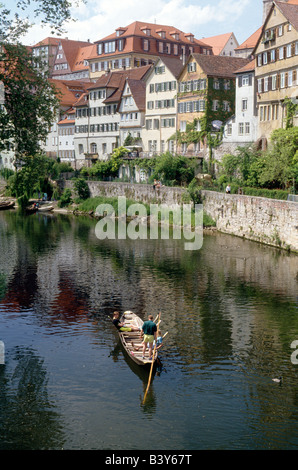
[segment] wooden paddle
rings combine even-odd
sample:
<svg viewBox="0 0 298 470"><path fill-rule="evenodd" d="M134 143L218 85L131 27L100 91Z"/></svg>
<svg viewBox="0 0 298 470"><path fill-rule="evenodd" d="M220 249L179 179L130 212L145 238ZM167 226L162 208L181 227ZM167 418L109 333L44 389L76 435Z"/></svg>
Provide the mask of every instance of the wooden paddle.
<svg viewBox="0 0 298 470"><path fill-rule="evenodd" d="M155 341L155 344L152 356L152 361L149 376L148 382L144 397L143 402L144 405L146 399L147 393L149 389L151 380L152 373L154 362L154 358L156 350L157 345L157 341ZM161 312L160 314L159 312L159 319L158 326L160 322L160 320Z"/></svg>

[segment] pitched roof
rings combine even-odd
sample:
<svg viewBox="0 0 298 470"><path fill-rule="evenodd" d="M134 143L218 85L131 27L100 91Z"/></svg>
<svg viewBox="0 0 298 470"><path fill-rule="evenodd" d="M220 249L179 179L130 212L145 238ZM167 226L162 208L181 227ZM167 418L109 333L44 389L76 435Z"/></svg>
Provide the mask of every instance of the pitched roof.
<svg viewBox="0 0 298 470"><path fill-rule="evenodd" d="M203 55L205 54L193 54L193 56L196 61L200 66L207 76L224 77L228 77L232 78L237 70L242 67L246 65L250 60L245 58L241 58L229 56Z"/></svg>
<svg viewBox="0 0 298 470"><path fill-rule="evenodd" d="M84 62L88 60L93 50L93 45L89 45L89 46L80 47L77 51L77 55L76 55L72 69L73 72L81 70L87 70L89 69L89 65Z"/></svg>
<svg viewBox="0 0 298 470"><path fill-rule="evenodd" d="M59 43L60 42L67 61L70 69L73 70L79 50L80 48L90 46L90 42L84 41L77 41L66 39L60 39Z"/></svg>
<svg viewBox="0 0 298 470"><path fill-rule="evenodd" d="M57 45L57 47L59 43L61 39L62 38L47 37L33 46L31 47L38 47L48 45Z"/></svg>
<svg viewBox="0 0 298 470"><path fill-rule="evenodd" d="M206 38L202 38L201 41L202 42L208 45L212 46L213 52L215 55L219 55L222 51L233 34L233 32L229 32L231 33L227 33L210 37Z"/></svg>
<svg viewBox="0 0 298 470"><path fill-rule="evenodd" d="M187 43L192 44L197 44L202 45L202 42L194 38L194 42L192 43L189 38L190 36L194 36L190 33L185 33L178 29L172 26L155 24L136 21L125 27L116 28L118 29L114 33L99 40L95 43L112 39L116 39L117 37L126 37L132 35L136 35L145 37L149 36L144 32L146 29L150 29L150 37L160 39L161 37L159 33L164 31L165 35L165 39L169 41L177 41L172 35L178 32L180 40ZM124 32L120 35L116 35L122 31Z"/></svg>
<svg viewBox="0 0 298 470"><path fill-rule="evenodd" d="M270 17L275 6L279 9L283 16L292 24L296 31L298 31L298 5L295 0L291 0L291 2L296 2L294 3L278 1L273 1L272 5L269 11L265 21L261 29L260 34L257 40L254 48L251 54L254 54L261 39L263 33L266 29L268 21Z"/></svg>
<svg viewBox="0 0 298 470"><path fill-rule="evenodd" d="M293 25L297 32L298 30L298 3L293 3L293 0L292 1L292 2L287 3L279 1L274 2L288 21Z"/></svg>
<svg viewBox="0 0 298 470"><path fill-rule="evenodd" d="M96 82L88 86L88 90L96 89L101 88L113 88L118 89L125 82L126 78L130 78L138 80L142 80L151 68L151 65L147 65L140 67L131 69L123 70L111 71L105 74L98 78Z"/></svg>
<svg viewBox="0 0 298 470"><path fill-rule="evenodd" d="M239 51L245 49L253 49L255 46L260 36L262 31L262 27L259 27L253 34L234 50Z"/></svg>
<svg viewBox="0 0 298 470"><path fill-rule="evenodd" d="M140 111L144 111L146 106L145 104L146 102L146 86L145 82L140 80L130 79L128 77L127 81L134 99L136 105Z"/></svg>
<svg viewBox="0 0 298 470"><path fill-rule="evenodd" d="M66 106L71 107L86 90L86 83L82 81L69 80L65 80L49 79L49 81L54 87L58 93L58 98L61 106Z"/></svg>
<svg viewBox="0 0 298 470"><path fill-rule="evenodd" d="M177 80L183 68L184 67L183 62L180 58L164 57L161 57L159 60L163 62L165 65L170 71Z"/></svg>
<svg viewBox="0 0 298 470"><path fill-rule="evenodd" d="M119 84L117 88L109 97L104 100L104 103L114 103L119 101L125 84L126 79L128 78L136 80L143 80L151 68L151 64L146 66L140 67L138 68L121 71L120 74L120 79ZM118 75L119 73L119 72L112 72L112 74L114 73ZM113 80L111 80L111 83L114 84ZM108 88L111 85L107 84Z"/></svg>
<svg viewBox="0 0 298 470"><path fill-rule="evenodd" d="M252 72L255 70L255 60L253 59L245 65L239 69L235 71L235 73L239 73Z"/></svg>

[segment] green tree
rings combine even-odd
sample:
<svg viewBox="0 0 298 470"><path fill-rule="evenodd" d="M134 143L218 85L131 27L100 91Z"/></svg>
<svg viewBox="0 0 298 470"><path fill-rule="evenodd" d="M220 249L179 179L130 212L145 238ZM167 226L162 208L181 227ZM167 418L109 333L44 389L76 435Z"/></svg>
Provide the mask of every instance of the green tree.
<svg viewBox="0 0 298 470"><path fill-rule="evenodd" d="M15 153L16 165L20 166L26 162L26 157L37 154L41 149L41 142L44 142L48 134L49 129L53 122L58 108L58 102L55 91L50 83L38 70L32 60L32 58L25 47L19 44L15 45L5 44L0 55L0 62L4 65L0 70L0 80L4 86L4 95L5 107L0 108L0 150L9 149L13 146Z"/></svg>
<svg viewBox="0 0 298 470"><path fill-rule="evenodd" d="M60 34L64 32L63 25L67 22L71 20L71 7L79 5L80 1L56 0L33 0L19 0L13 4L10 0L0 2L0 42L7 41L15 44L20 41L20 39L30 28L33 24L29 17L29 13L32 12L32 5L33 7L33 16L41 21L42 25L50 25L52 29L51 34L55 32Z"/></svg>

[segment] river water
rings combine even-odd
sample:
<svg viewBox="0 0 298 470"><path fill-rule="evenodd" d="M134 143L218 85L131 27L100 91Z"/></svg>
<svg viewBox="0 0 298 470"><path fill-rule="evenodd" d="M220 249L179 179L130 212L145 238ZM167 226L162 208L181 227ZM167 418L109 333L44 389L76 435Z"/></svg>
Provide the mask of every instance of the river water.
<svg viewBox="0 0 298 470"><path fill-rule="evenodd" d="M95 234L96 221L85 217L37 214L24 217L14 211L0 212L0 338L5 344L5 361L0 367L0 449L140 450L267 449L296 449L298 445L298 366L293 341L298 340L298 310L297 306L298 256L220 233L204 234L203 248L195 251L185 251L183 240L98 240ZM157 369L144 404L143 400L149 373L132 363L123 351L111 321L111 314L115 310L134 310L145 320L150 312L155 316L160 310L162 333L168 331L160 357L163 365ZM282 383L274 383L271 378L283 376Z"/></svg>

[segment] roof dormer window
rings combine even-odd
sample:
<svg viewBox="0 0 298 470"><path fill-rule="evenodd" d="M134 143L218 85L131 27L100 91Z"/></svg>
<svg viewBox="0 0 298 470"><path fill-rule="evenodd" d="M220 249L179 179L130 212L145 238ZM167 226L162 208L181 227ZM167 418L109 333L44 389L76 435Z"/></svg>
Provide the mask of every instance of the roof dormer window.
<svg viewBox="0 0 298 470"><path fill-rule="evenodd" d="M150 28L148 28L147 26L143 28L141 28L142 32L148 36L152 35L151 34L151 32Z"/></svg>
<svg viewBox="0 0 298 470"><path fill-rule="evenodd" d="M170 34L175 40L179 40L179 33L176 31L172 32Z"/></svg>
<svg viewBox="0 0 298 470"><path fill-rule="evenodd" d="M159 36L164 39L166 38L166 32L162 30L158 30L156 31Z"/></svg>
<svg viewBox="0 0 298 470"><path fill-rule="evenodd" d="M125 33L126 29L121 27L117 29L116 30L116 36L118 37Z"/></svg>
<svg viewBox="0 0 298 470"><path fill-rule="evenodd" d="M185 36L190 42L194 42L194 35L191 33L187 34Z"/></svg>

